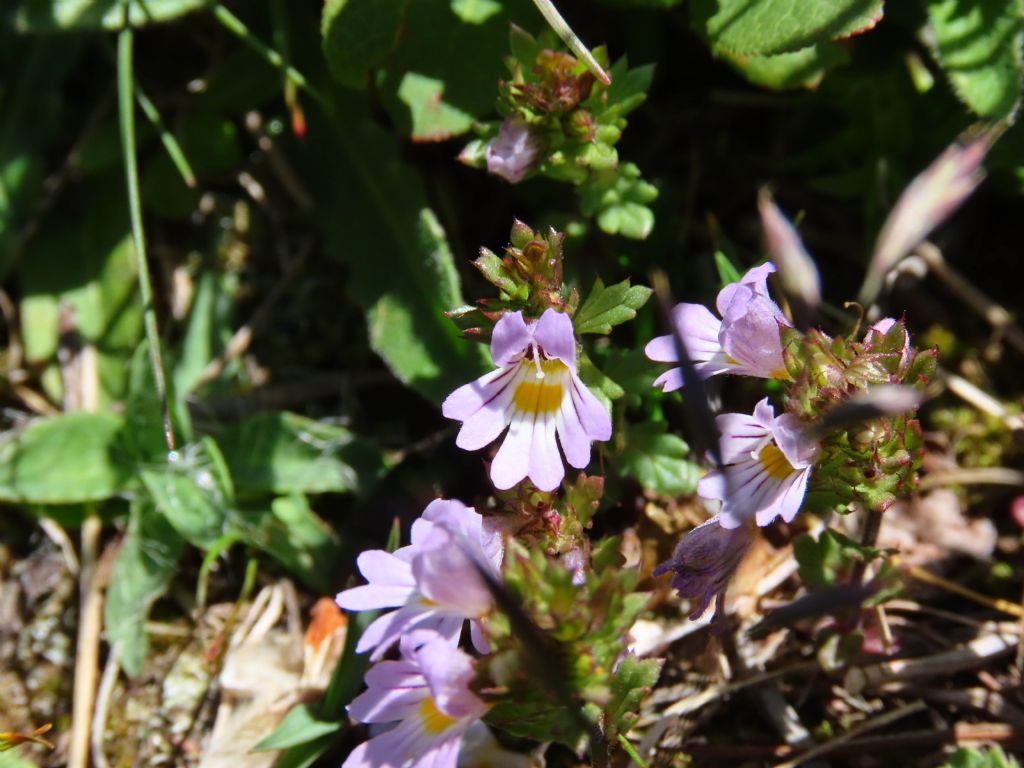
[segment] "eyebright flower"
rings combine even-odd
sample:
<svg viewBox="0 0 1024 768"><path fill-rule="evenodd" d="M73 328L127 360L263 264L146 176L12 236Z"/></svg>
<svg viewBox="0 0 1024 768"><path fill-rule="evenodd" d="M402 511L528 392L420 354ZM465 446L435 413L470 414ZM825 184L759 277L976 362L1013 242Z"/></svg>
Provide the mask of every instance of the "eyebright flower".
<svg viewBox="0 0 1024 768"><path fill-rule="evenodd" d="M697 601L697 606L690 616L693 621L705 613L712 599L716 599L715 609L716 613L722 610L726 590L729 580L753 542L753 527L751 521L734 528L725 528L720 523L720 516L717 515L688 533L679 541L670 560L658 566L653 572L653 577L672 571L671 585L681 598Z"/></svg>
<svg viewBox="0 0 1024 768"><path fill-rule="evenodd" d="M404 638L401 646L402 660L380 662L370 669L364 678L369 689L356 697L348 707L349 717L360 722L391 725L353 750L343 764L343 768L455 768L464 733L488 711L489 707L470 690L475 671L472 658L439 635L417 631Z"/></svg>
<svg viewBox="0 0 1024 768"><path fill-rule="evenodd" d="M420 518L412 524L411 544L391 553L381 550L364 551L357 559L358 568L369 584L345 590L337 595L336 601L342 609L353 611L398 607L397 611L384 614L369 625L360 638L356 650L360 653L373 649L370 659L377 660L405 633L414 628L429 628L457 643L465 620L470 619L473 645L483 653L489 649L479 622L492 609L492 596L477 571L477 566L499 568L504 547L499 532L486 529L482 516L458 501L437 499L429 504Z"/></svg>
<svg viewBox="0 0 1024 768"><path fill-rule="evenodd" d="M564 478L564 469L556 442L556 432L566 459L571 466L583 470L590 461L592 440L609 440L611 433L611 419L605 408L580 380L576 371L576 342L570 317L549 308L537 321L526 322L520 312L506 313L494 327L491 345L492 358L498 369L454 391L442 404L443 415L463 422L455 443L464 450L476 450L495 440L508 425L509 430L491 465L491 479L499 490L509 489L527 477L542 491L553 491Z"/></svg>
<svg viewBox="0 0 1024 768"><path fill-rule="evenodd" d="M702 304L679 303L673 310L672 319L698 374L705 377L726 373L785 380L790 378L784 363L780 329L791 325L774 301L768 297L767 276L776 270L771 263L750 269L739 282L727 285L718 294L716 306L723 319L718 319ZM660 362L679 362L672 334L652 339L644 349L649 359ZM684 382L681 368L673 368L657 378L653 384L668 392L681 388Z"/></svg>
<svg viewBox="0 0 1024 768"><path fill-rule="evenodd" d="M487 144L485 151L485 157L489 173L501 176L513 184L520 182L534 165L540 152L540 144L535 129L519 118L506 118L500 127L498 135Z"/></svg>
<svg viewBox="0 0 1024 768"><path fill-rule="evenodd" d="M776 417L766 397L756 405L753 415L730 413L719 415L716 420L721 434L720 442L725 473L716 470L707 474L698 484L698 494L705 498L723 500L719 521L724 529L738 528L754 518L759 526L766 526L780 515L787 522L792 521L802 504L818 445L810 438L798 419L789 413Z"/></svg>

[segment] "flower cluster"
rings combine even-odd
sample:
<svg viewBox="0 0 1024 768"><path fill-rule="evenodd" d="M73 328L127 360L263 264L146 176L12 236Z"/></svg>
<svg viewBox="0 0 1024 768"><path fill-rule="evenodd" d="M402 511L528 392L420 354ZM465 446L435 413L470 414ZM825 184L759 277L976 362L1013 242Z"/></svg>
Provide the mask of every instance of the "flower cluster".
<svg viewBox="0 0 1024 768"><path fill-rule="evenodd" d="M934 356L913 352L903 323L889 317L871 326L862 340L832 338L821 331L797 332L767 292L767 278L776 268L766 263L721 289L716 304L721 320L700 304L679 304L671 313L676 333L700 377L734 374L777 380L783 384L786 411L778 416L766 397L758 403L752 414L726 413L717 417L721 465L698 482L698 495L721 504L720 512L680 541L671 559L657 568L654 575L672 572L672 586L698 606L693 616L700 616L715 598L718 611L731 575L750 546L756 527L769 525L779 517L789 524L806 503L814 470L816 503L844 513L855 502L881 510L894 499L899 488L915 481L918 458L917 424L910 416L917 402L902 396L895 384L919 385L930 374ZM841 404L855 402L858 392L892 403L871 411L876 418L858 422L855 429L820 430L824 417ZM646 347L647 357L660 362L678 362L676 334L653 339ZM654 382L668 392L683 387L683 372L673 367Z"/></svg>

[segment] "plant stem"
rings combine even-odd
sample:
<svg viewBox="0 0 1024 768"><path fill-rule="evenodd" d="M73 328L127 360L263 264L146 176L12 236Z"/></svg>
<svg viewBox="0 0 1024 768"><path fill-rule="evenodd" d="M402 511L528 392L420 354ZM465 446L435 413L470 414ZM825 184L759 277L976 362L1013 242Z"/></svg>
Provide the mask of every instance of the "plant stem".
<svg viewBox="0 0 1024 768"><path fill-rule="evenodd" d="M136 99L145 114L157 131L170 158L181 175L184 182L189 188L194 188L198 185L195 175L178 141L165 125L159 112L153 103L136 83L134 89Z"/></svg>
<svg viewBox="0 0 1024 768"><path fill-rule="evenodd" d="M128 2L125 6L125 27L119 32L117 61L119 118L133 242L137 265L139 286L144 316L144 324L153 374L160 403L166 443L169 451L175 451L174 436L170 418L165 376L147 258L143 225L136 153L136 139L134 117L133 32L128 23Z"/></svg>

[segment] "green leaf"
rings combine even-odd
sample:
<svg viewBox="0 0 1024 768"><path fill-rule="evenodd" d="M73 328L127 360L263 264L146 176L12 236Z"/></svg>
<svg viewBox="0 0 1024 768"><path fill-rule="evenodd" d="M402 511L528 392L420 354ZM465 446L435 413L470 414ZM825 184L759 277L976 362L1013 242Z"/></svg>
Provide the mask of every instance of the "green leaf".
<svg viewBox="0 0 1024 768"><path fill-rule="evenodd" d="M451 9L462 21L472 24L481 24L485 22L492 16L502 11L502 4L493 0L451 0Z"/></svg>
<svg viewBox="0 0 1024 768"><path fill-rule="evenodd" d="M474 121L472 116L446 103L443 99L445 84L440 80L408 71L403 77L397 91L398 98L408 106L412 121L411 136L414 141L442 141L469 130Z"/></svg>
<svg viewBox="0 0 1024 768"><path fill-rule="evenodd" d="M274 731L255 745L252 751L261 751L280 750L308 743L337 732L341 727L340 721L324 721L317 718L308 704L298 704L291 709Z"/></svg>
<svg viewBox="0 0 1024 768"><path fill-rule="evenodd" d="M124 26L124 5L122 0L26 0L14 17L15 28L20 32L39 33L59 32L74 29L102 29L117 30ZM153 23L166 22L207 5L208 0L135 0L130 3L129 21L132 26L137 27Z"/></svg>
<svg viewBox="0 0 1024 768"><path fill-rule="evenodd" d="M645 488L665 496L677 496L694 493L699 477L699 467L686 459L689 453L688 445L679 437L666 431L666 426L661 423L628 425L625 431L623 449L617 465L620 474L633 477Z"/></svg>
<svg viewBox="0 0 1024 768"><path fill-rule="evenodd" d="M402 19L408 0L326 0L321 21L322 47L330 73L338 82L352 88L362 89L366 87L369 71L383 63L396 45L401 27Z"/></svg>
<svg viewBox="0 0 1024 768"><path fill-rule="evenodd" d="M584 384L602 403L606 409L611 410L612 401L619 399L625 394L623 389L616 382L595 366L589 357L585 352L581 352L578 361L578 372L581 380Z"/></svg>
<svg viewBox="0 0 1024 768"><path fill-rule="evenodd" d="M692 16L697 26L709 39L716 50L744 54L769 55L797 51L819 42L846 38L871 28L882 18L883 0L696 0L692 7Z"/></svg>
<svg viewBox="0 0 1024 768"><path fill-rule="evenodd" d="M611 682L611 695L605 708L606 720L606 729L613 728L615 733L627 733L634 722L643 698L656 683L664 661L660 659L650 659L640 660L631 653L625 656L619 664Z"/></svg>
<svg viewBox="0 0 1024 768"><path fill-rule="evenodd" d="M140 476L155 505L177 532L190 543L204 550L214 545L224 532L233 495L229 477L216 445L210 438L205 438L197 444L186 446L162 466L148 466L140 469Z"/></svg>
<svg viewBox="0 0 1024 768"><path fill-rule="evenodd" d="M714 256L715 265L718 272L721 286L723 287L728 284L738 282L742 279L742 274L725 253L716 249Z"/></svg>
<svg viewBox="0 0 1024 768"><path fill-rule="evenodd" d="M481 345L466 343L443 312L466 304L445 234L432 211L428 208L422 182L410 169L399 162L395 144L369 120L364 106L354 100L342 109L347 118L333 121L334 141L323 139L332 148L317 160L321 166L322 200L329 201L323 210L327 252L346 260L352 270L347 290L358 304L366 308L370 346L381 356L398 379L415 389L434 403L440 403L453 389L482 374L488 366ZM310 132L317 130L317 123L310 121Z"/></svg>
<svg viewBox="0 0 1024 768"><path fill-rule="evenodd" d="M1020 103L1024 68L1022 61L1022 45L1024 41L1024 4L1019 0L929 0L928 9L933 52L949 79L953 89L964 104L979 116L994 119L1006 116L1014 112Z"/></svg>
<svg viewBox="0 0 1024 768"><path fill-rule="evenodd" d="M1019 762L1011 756L1007 755L998 744L987 748L960 748L951 754L942 768L1020 768Z"/></svg>
<svg viewBox="0 0 1024 768"><path fill-rule="evenodd" d="M133 467L122 444L123 418L111 413L74 412L49 418L34 420L25 427L0 434L0 500L8 502L27 502L43 504L64 504L107 499L124 491L132 476Z"/></svg>
<svg viewBox="0 0 1024 768"><path fill-rule="evenodd" d="M832 41L824 41L796 51L770 55L738 54L722 51L721 56L733 67L752 83L776 90L803 88L812 89L818 86L829 69L849 61L849 55L845 47Z"/></svg>
<svg viewBox="0 0 1024 768"><path fill-rule="evenodd" d="M151 605L163 595L177 571L177 564L184 547L184 541L147 498L135 500L132 506L127 530L112 566L110 584L104 606L105 637L109 645L120 645L120 663L130 677L135 677L140 673L148 645L145 624Z"/></svg>
<svg viewBox="0 0 1024 768"><path fill-rule="evenodd" d="M242 514L235 522L243 526L243 537L248 543L265 551L317 592L322 593L331 591L334 566L340 556L338 540L330 528L311 510L305 497L301 493L274 499L269 513L262 513L254 519L249 515Z"/></svg>
<svg viewBox="0 0 1024 768"><path fill-rule="evenodd" d="M634 239L645 239L654 227L654 213L646 206L658 196L658 189L642 179L638 167L631 163L625 163L613 169L594 173L579 187L581 211L588 216L596 216L599 227L608 234L619 234Z"/></svg>
<svg viewBox="0 0 1024 768"><path fill-rule="evenodd" d="M216 434L217 440L236 486L241 492L282 494L293 493L364 492L373 486L383 473L384 463L378 451L345 428L285 412L265 412L253 416Z"/></svg>
<svg viewBox="0 0 1024 768"><path fill-rule="evenodd" d="M585 301L574 316L573 323L577 334L592 333L609 334L613 326L627 322L635 318L637 310L645 304L652 292L650 288L641 285L631 286L628 279L622 282L608 287L598 277Z"/></svg>

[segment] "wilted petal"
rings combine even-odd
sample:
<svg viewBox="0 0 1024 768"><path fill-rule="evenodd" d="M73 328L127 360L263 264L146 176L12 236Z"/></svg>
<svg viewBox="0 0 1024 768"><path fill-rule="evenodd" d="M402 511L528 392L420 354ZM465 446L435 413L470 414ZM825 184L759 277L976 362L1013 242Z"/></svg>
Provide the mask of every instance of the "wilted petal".
<svg viewBox="0 0 1024 768"><path fill-rule="evenodd" d="M691 619L699 618L708 608L712 599L717 597L716 612L722 609L721 603L729 580L753 541L753 531L750 525L729 529L723 528L716 516L691 531L680 540L670 560L658 566L653 573L654 577L669 572L673 573L671 583L681 598L697 601L697 607L691 615Z"/></svg>
<svg viewBox="0 0 1024 768"><path fill-rule="evenodd" d="M518 183L535 164L540 152L540 142L535 130L521 119L508 117L501 125L498 135L487 144L485 156L489 172L502 177L511 183Z"/></svg>

